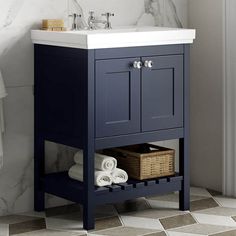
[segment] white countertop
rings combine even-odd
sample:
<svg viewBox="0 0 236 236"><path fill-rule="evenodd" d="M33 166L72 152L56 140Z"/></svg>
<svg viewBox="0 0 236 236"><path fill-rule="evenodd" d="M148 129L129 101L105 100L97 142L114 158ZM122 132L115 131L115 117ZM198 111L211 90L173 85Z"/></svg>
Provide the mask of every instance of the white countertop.
<svg viewBox="0 0 236 236"><path fill-rule="evenodd" d="M192 43L195 38L196 31L192 29L169 28L159 27L124 27L108 30L105 29L93 30L69 31L59 32L36 30L31 30L31 37L34 44L38 44L58 46L88 49L115 48L124 47L146 46L157 45L182 44L188 44Z"/></svg>

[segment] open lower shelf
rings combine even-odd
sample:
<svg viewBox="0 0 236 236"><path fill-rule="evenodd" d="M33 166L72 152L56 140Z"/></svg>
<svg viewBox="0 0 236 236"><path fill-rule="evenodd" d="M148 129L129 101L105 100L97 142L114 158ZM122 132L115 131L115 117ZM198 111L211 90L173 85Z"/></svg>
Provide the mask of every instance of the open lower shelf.
<svg viewBox="0 0 236 236"><path fill-rule="evenodd" d="M95 204L99 204L112 203L126 200L134 198L142 197L150 195L168 193L166 192L180 191L181 189L183 177L176 173L175 175L167 177L141 181L137 180L130 179L127 183L121 184L115 184L110 186L104 187L94 187L95 195ZM83 189L84 187L82 182L71 179L68 175L68 172L59 172L45 175L41 180L43 190L48 193L79 203L83 203Z"/></svg>

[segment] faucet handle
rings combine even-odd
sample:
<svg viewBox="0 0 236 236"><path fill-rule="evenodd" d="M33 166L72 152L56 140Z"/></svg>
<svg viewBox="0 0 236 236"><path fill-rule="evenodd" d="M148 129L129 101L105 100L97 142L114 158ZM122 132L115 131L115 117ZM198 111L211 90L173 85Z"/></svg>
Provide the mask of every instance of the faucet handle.
<svg viewBox="0 0 236 236"><path fill-rule="evenodd" d="M77 17L82 17L82 15L81 14L73 13L74 14L70 14L69 17L73 17L73 19L77 19Z"/></svg>
<svg viewBox="0 0 236 236"><path fill-rule="evenodd" d="M111 17L109 16L114 16L114 13L106 12L107 13L103 13L102 16Z"/></svg>
<svg viewBox="0 0 236 236"><path fill-rule="evenodd" d="M112 29L111 22L110 21L110 17L116 15L114 13L106 12L107 13L103 13L102 16L105 16L107 20L106 21L105 25L105 29Z"/></svg>
<svg viewBox="0 0 236 236"><path fill-rule="evenodd" d="M68 16L73 18L72 29L73 30L77 30L78 28L78 21L77 23L78 17L82 17L82 15L80 14L75 13L71 14Z"/></svg>

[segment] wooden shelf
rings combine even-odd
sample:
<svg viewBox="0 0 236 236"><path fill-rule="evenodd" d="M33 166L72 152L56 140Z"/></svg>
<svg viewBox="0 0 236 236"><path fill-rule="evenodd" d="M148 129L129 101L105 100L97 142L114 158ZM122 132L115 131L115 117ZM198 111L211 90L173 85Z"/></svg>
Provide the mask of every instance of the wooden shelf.
<svg viewBox="0 0 236 236"><path fill-rule="evenodd" d="M121 184L115 184L110 186L104 187L95 187L94 189L96 198L95 200L97 205L101 204L117 202L150 195L166 193L174 191L180 191L183 177L177 173L173 176L168 177L142 181L130 179L127 183ZM45 175L45 177L41 179L42 187L45 192L79 203L83 203L83 183L72 179L68 176L68 172L59 172Z"/></svg>

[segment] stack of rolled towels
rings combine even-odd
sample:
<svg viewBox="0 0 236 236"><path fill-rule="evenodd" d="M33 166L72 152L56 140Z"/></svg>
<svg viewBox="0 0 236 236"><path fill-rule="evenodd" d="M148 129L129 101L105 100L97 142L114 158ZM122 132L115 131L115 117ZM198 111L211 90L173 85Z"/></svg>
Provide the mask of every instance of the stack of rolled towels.
<svg viewBox="0 0 236 236"><path fill-rule="evenodd" d="M115 158L105 155L97 153L95 153L95 157L94 164L95 168L94 175L94 184L97 186L101 187L110 185L114 183L115 184L123 183L127 182L128 178L128 175L124 170L117 168L117 161ZM83 152L84 151L80 150L74 155L74 160L76 164L74 165L70 168L68 173L70 178L83 182Z"/></svg>

